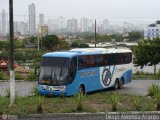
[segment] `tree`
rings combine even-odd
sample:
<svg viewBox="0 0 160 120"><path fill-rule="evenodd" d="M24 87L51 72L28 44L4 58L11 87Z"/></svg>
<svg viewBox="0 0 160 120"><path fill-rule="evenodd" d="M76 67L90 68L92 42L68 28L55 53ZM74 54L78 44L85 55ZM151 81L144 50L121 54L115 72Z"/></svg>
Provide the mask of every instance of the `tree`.
<svg viewBox="0 0 160 120"><path fill-rule="evenodd" d="M129 41L133 41L131 42L139 40L143 38L143 33L138 31L132 31L131 33L130 31L128 37Z"/></svg>
<svg viewBox="0 0 160 120"><path fill-rule="evenodd" d="M80 44L79 43L79 48L89 48L89 45L84 43Z"/></svg>
<svg viewBox="0 0 160 120"><path fill-rule="evenodd" d="M143 40L140 42L139 42L137 47L136 47L134 52L135 56L135 61L134 61L137 65L142 67L142 69L145 65L154 66L154 72L156 75L156 65L160 63L160 38L154 38L153 40L149 39Z"/></svg>
<svg viewBox="0 0 160 120"><path fill-rule="evenodd" d="M60 42L58 37L55 35L47 35L43 37L42 38L42 44L44 49L52 51L53 51L55 46L56 48Z"/></svg>
<svg viewBox="0 0 160 120"><path fill-rule="evenodd" d="M106 34L102 36L101 35L101 39L100 37L101 42L111 42L112 40L112 36L110 35L106 35Z"/></svg>
<svg viewBox="0 0 160 120"><path fill-rule="evenodd" d="M79 46L80 45L76 42L73 42L71 45L72 48L78 48Z"/></svg>
<svg viewBox="0 0 160 120"><path fill-rule="evenodd" d="M9 46L9 42L7 41L0 41L0 50L8 50Z"/></svg>

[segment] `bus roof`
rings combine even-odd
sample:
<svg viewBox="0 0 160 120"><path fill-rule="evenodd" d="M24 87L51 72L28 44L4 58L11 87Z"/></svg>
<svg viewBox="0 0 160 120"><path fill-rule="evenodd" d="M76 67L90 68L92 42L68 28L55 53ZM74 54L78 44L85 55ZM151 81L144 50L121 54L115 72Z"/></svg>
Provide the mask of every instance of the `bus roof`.
<svg viewBox="0 0 160 120"><path fill-rule="evenodd" d="M74 56L81 55L90 55L101 54L105 54L109 53L107 54L114 53L120 53L131 52L131 50L127 49L121 49L117 48L119 49L113 48L108 48L110 49L102 48L75 48L77 49L72 49L68 51L54 52L50 52L43 55L43 57L66 57L70 58Z"/></svg>

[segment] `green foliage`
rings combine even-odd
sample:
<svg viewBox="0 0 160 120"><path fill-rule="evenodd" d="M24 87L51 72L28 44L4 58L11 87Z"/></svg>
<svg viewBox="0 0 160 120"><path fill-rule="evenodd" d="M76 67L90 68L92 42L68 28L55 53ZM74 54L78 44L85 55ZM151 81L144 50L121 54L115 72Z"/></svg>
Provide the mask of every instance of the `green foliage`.
<svg viewBox="0 0 160 120"><path fill-rule="evenodd" d="M38 44L38 38L33 36L29 37L28 37L22 40L22 44L25 45L27 45L31 43L36 44Z"/></svg>
<svg viewBox="0 0 160 120"><path fill-rule="evenodd" d="M130 42L131 41L132 42L137 41L143 38L143 33L138 31L131 31L133 32L129 32L128 38Z"/></svg>
<svg viewBox="0 0 160 120"><path fill-rule="evenodd" d="M112 94L110 97L110 102L112 106L112 111L117 111L117 105L119 101L118 96L116 94Z"/></svg>
<svg viewBox="0 0 160 120"><path fill-rule="evenodd" d="M46 36L42 38L42 42L43 46L44 49L52 51L56 49L54 49L57 45L58 47L59 42L60 42L58 37L55 35L46 35Z"/></svg>
<svg viewBox="0 0 160 120"><path fill-rule="evenodd" d="M16 40L14 41L15 43L14 42L15 48L24 48L24 45L22 40Z"/></svg>
<svg viewBox="0 0 160 120"><path fill-rule="evenodd" d="M140 41L134 51L135 57L134 63L138 66L141 66L142 68L146 65L154 66L154 72L156 75L156 65L160 63L160 38L154 38L153 40L149 39Z"/></svg>
<svg viewBox="0 0 160 120"><path fill-rule="evenodd" d="M113 39L117 42L122 42L124 38L123 37L121 34L114 34L113 36L112 34L112 39Z"/></svg>
<svg viewBox="0 0 160 120"><path fill-rule="evenodd" d="M25 62L27 59L27 57L24 52L20 51L15 51L14 58L16 59L14 60L21 61Z"/></svg>
<svg viewBox="0 0 160 120"><path fill-rule="evenodd" d="M8 50L9 42L7 41L0 41L0 50Z"/></svg>
<svg viewBox="0 0 160 120"><path fill-rule="evenodd" d="M28 75L28 80L35 81L37 80L37 77L33 71L30 71Z"/></svg>
<svg viewBox="0 0 160 120"><path fill-rule="evenodd" d="M9 75L4 73L5 72L0 71L0 80L9 80Z"/></svg>
<svg viewBox="0 0 160 120"><path fill-rule="evenodd" d="M31 89L31 94L34 96L38 96L39 95L38 91L38 87L37 84L34 84L32 90Z"/></svg>
<svg viewBox="0 0 160 120"><path fill-rule="evenodd" d="M80 92L74 96L74 100L76 104L77 108L76 107L77 111L81 112L82 110L83 112L83 104L85 96L86 95L81 92Z"/></svg>
<svg viewBox="0 0 160 120"><path fill-rule="evenodd" d="M79 46L80 45L76 42L73 42L71 45L72 48L78 48Z"/></svg>
<svg viewBox="0 0 160 120"><path fill-rule="evenodd" d="M112 36L110 35L105 35L107 34L103 35L99 38L101 40L98 42L112 42Z"/></svg>
<svg viewBox="0 0 160 120"><path fill-rule="evenodd" d="M19 73L15 73L15 79L18 80L23 80L25 78Z"/></svg>
<svg viewBox="0 0 160 120"><path fill-rule="evenodd" d="M84 43L83 43L79 45L79 48L89 48L89 45Z"/></svg>
<svg viewBox="0 0 160 120"><path fill-rule="evenodd" d="M132 100L133 104L135 107L137 111L139 111L141 107L142 101L140 98L136 98Z"/></svg>
<svg viewBox="0 0 160 120"><path fill-rule="evenodd" d="M36 107L37 113L43 113L43 108L44 96L42 96L38 95L37 97L36 95Z"/></svg>
<svg viewBox="0 0 160 120"><path fill-rule="evenodd" d="M160 88L159 86L159 91L158 91L154 93L154 98L155 98L157 103L157 107L156 110L159 111L160 111Z"/></svg>
<svg viewBox="0 0 160 120"><path fill-rule="evenodd" d="M150 87L147 88L148 95L154 97L155 94L160 92L160 86L159 88L158 84L153 83Z"/></svg>
<svg viewBox="0 0 160 120"><path fill-rule="evenodd" d="M8 60L8 52L6 51L2 51L2 53L0 53L0 59L3 60Z"/></svg>

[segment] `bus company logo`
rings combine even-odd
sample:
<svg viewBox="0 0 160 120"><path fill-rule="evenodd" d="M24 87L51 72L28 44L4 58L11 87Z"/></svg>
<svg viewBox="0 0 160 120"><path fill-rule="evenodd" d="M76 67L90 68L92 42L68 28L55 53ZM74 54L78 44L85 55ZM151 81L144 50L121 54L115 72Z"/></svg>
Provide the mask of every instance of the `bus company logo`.
<svg viewBox="0 0 160 120"><path fill-rule="evenodd" d="M109 69L104 69L103 72L102 77L102 81L105 86L109 86L111 82L112 77L111 73Z"/></svg>
<svg viewBox="0 0 160 120"><path fill-rule="evenodd" d="M82 78L89 77L96 76L96 71L94 69L93 71L81 72L80 74L80 78Z"/></svg>

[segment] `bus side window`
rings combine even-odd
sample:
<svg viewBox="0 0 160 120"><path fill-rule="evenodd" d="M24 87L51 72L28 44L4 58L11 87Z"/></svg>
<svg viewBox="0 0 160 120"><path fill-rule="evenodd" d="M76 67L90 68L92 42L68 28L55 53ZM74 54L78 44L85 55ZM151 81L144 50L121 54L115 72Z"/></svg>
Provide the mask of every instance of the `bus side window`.
<svg viewBox="0 0 160 120"><path fill-rule="evenodd" d="M77 57L73 57L71 60L70 69L70 74L71 80L68 81L71 82L75 79L75 78L77 67Z"/></svg>

